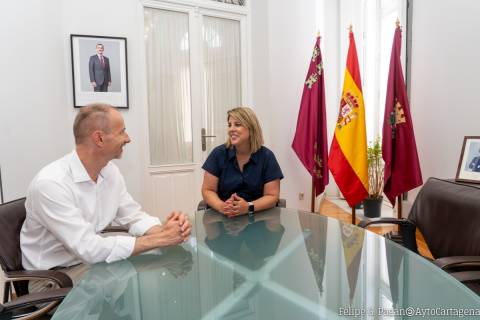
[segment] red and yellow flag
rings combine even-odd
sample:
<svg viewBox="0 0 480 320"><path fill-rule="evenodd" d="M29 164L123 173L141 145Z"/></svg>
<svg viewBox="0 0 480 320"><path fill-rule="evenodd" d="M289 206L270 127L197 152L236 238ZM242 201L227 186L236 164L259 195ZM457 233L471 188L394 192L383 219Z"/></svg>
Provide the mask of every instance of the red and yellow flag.
<svg viewBox="0 0 480 320"><path fill-rule="evenodd" d="M365 112L359 67L354 36L352 31L349 32L349 44L342 97L340 103L339 115L337 121L334 136L331 145L328 165L337 184L340 190L351 207L363 200L368 194L368 174Z"/></svg>

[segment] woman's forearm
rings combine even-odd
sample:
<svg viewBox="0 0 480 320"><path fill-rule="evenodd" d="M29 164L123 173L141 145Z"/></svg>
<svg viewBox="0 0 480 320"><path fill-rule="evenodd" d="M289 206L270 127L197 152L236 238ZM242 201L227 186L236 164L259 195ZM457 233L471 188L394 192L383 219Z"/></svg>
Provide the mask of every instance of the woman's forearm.
<svg viewBox="0 0 480 320"><path fill-rule="evenodd" d="M279 195L265 195L260 198L253 201L255 211L260 211L275 207L279 199Z"/></svg>
<svg viewBox="0 0 480 320"><path fill-rule="evenodd" d="M224 202L220 199L218 195L215 191L203 189L202 192L203 199L205 200L210 207L219 212L222 212L224 206Z"/></svg>

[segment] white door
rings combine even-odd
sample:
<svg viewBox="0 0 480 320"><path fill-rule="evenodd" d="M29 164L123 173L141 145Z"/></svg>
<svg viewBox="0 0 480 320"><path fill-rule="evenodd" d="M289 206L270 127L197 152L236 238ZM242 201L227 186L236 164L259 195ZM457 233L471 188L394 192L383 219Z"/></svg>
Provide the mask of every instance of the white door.
<svg viewBox="0 0 480 320"><path fill-rule="evenodd" d="M245 81L246 77L246 56L244 31L245 15L215 10L165 4L159 7L145 7L145 52L146 56L149 136L148 140L149 150L146 196L146 211L161 217L173 210L180 210L192 214L201 198L200 190L203 177L202 165L212 148L226 141L226 110L241 105L246 99Z"/></svg>

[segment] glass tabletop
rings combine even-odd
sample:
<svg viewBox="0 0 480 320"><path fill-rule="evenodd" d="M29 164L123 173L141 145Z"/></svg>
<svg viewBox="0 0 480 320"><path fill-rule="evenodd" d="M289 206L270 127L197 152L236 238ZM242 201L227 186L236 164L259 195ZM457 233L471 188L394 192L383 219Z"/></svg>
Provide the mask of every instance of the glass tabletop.
<svg viewBox="0 0 480 320"><path fill-rule="evenodd" d="M390 241L370 232L325 216L281 208L274 208L255 215L255 221L249 221L247 215L230 219L210 210L197 212L192 218L195 227L189 243L152 252L110 264L102 263L94 265L58 308L53 319L265 319L402 319L456 319L460 314L472 319L480 317L480 298L466 287L425 259Z"/></svg>

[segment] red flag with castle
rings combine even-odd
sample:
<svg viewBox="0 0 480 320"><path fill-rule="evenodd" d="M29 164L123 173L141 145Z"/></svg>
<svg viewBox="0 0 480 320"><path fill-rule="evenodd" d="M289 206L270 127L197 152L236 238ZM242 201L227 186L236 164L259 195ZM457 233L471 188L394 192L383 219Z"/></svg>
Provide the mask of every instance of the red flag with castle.
<svg viewBox="0 0 480 320"><path fill-rule="evenodd" d="M325 95L323 64L320 48L320 36L317 37L305 82L302 97L294 139L292 143L292 147L300 160L312 177L313 184L315 188L315 196L320 195L324 190L329 180L327 164L328 160L326 124Z"/></svg>
<svg viewBox="0 0 480 320"><path fill-rule="evenodd" d="M422 176L417 151L409 105L401 63L400 57L401 49L401 27L397 25L394 36L392 48L388 81L383 128L382 155L385 162L384 179L385 183L384 192L392 204L395 205L395 198L399 195L423 184Z"/></svg>

